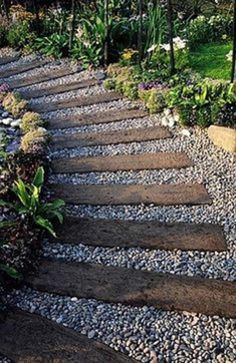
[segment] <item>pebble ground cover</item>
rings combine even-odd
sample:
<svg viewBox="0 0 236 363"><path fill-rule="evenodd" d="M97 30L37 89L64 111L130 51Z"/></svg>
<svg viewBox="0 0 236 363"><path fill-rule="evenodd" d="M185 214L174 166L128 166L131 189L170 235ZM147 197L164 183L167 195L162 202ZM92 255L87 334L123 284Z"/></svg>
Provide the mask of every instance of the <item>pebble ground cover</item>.
<svg viewBox="0 0 236 363"><path fill-rule="evenodd" d="M50 176L49 183L66 182L74 184L109 184L120 183L141 184L193 182L204 183L213 201L212 205L188 207L129 206L108 206L104 207L80 206L69 207L67 212L75 216L98 218L140 220L157 220L161 222L203 222L216 223L223 226L228 250L224 252L202 252L143 250L139 248L125 249L90 247L80 244L73 246L65 245L60 243L50 244L45 240L43 250L44 256L71 261L89 262L152 271L192 276L199 276L232 281L236 281L235 219L236 187L235 173L236 169L235 159L233 155L215 147L208 139L205 131L193 128L184 129L175 124L171 128L174 138L165 140L94 147L87 147L56 151L50 150L50 158L81 156L116 155L123 154L154 153L158 151L184 151L194 162L194 166L188 169L133 172L95 173ZM210 362L224 363L236 361L236 323L234 319L228 319L215 316L211 317L200 314L165 311L145 306L140 308L115 304L107 304L100 301L65 297L38 292L26 287L15 291L7 297L9 303L30 312L39 314L78 331L92 338L100 340L117 350L125 353L144 363L167 362L187 362L191 363ZM141 119L124 121L108 125L84 126L79 128L53 131L51 135L67 133L127 129L161 124L161 118L156 115ZM115 102L49 113L44 116L48 119L57 115L101 112L109 110L118 110L140 104L123 99ZM46 97L32 102L51 102L62 98L69 99L76 96L92 95L105 92L102 86L97 86L87 89ZM78 79L92 78L97 72L82 72L77 75ZM71 76L52 81L47 81L47 85L68 82ZM38 70L28 71L27 76L37 74ZM40 71L50 69L51 65L46 65ZM34 89L42 87L42 83L33 87ZM21 76L13 76L12 80Z"/></svg>

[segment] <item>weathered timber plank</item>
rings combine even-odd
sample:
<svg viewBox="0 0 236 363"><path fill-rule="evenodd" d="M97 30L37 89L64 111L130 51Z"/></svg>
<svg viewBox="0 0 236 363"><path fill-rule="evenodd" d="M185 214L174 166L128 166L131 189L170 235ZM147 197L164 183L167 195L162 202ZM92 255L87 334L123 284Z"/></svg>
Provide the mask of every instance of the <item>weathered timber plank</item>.
<svg viewBox="0 0 236 363"><path fill-rule="evenodd" d="M79 81L75 81L71 82L48 87L47 85L38 89L36 89L28 91L20 92L25 99L37 98L39 97L51 95L58 94L65 92L76 90L83 88L94 86L100 83L97 79L87 79L89 80Z"/></svg>
<svg viewBox="0 0 236 363"><path fill-rule="evenodd" d="M162 223L155 221L130 221L116 220L94 219L82 219L75 217L66 216L63 225L58 226L57 230L57 235L61 243L76 244L82 243L87 245L105 247L118 247L127 248L138 247L150 249L158 249L171 250L175 249L186 250L217 251L225 251L227 248L224 238L223 230L219 225L205 224L173 223ZM58 239L51 238L50 242L58 242Z"/></svg>
<svg viewBox="0 0 236 363"><path fill-rule="evenodd" d="M200 184L174 184L152 185L82 185L60 184L52 184L51 189L57 197L64 199L66 203L77 204L104 205L137 205L142 203L147 205L151 204L158 205L193 205L208 204L212 202L204 186Z"/></svg>
<svg viewBox="0 0 236 363"><path fill-rule="evenodd" d="M135 363L137 360L131 359L120 353L115 352L110 348L102 343L91 340L75 331L58 324L40 316L14 309L7 316L4 322L0 324L1 333L0 336L0 351L3 356L6 356L16 363L70 363Z"/></svg>
<svg viewBox="0 0 236 363"><path fill-rule="evenodd" d="M82 97L78 96L77 97L72 99L60 100L52 102L45 103L31 104L30 106L32 110L41 113L54 111L62 109L73 108L78 107L89 106L95 104L104 103L108 102L115 101L124 97L116 92L106 92L106 93L90 96L86 96Z"/></svg>
<svg viewBox="0 0 236 363"><path fill-rule="evenodd" d="M132 170L145 170L179 168L183 168L193 166L192 162L185 153L163 153L159 152L157 153L147 153L135 155L100 156L96 157L58 159L52 161L52 169L54 173L79 173L96 172L109 171L113 172L121 170L127 171Z"/></svg>
<svg viewBox="0 0 236 363"><path fill-rule="evenodd" d="M190 312L201 313L208 315L218 315L232 318L236 318L236 283L216 280L143 271L123 268L100 265L81 263L73 263L58 261L43 261L40 267L38 275L34 277L29 276L27 280L32 287L41 291L69 296L75 296L81 298L92 298L111 303L121 303L136 306L146 305L168 310L186 311Z"/></svg>
<svg viewBox="0 0 236 363"><path fill-rule="evenodd" d="M11 68L7 69L3 70L5 71L0 72L0 78L4 79L14 75L18 75L18 74L26 72L33 69L44 65L48 63L49 61L45 59L41 60L36 60L38 59L23 63L22 63ZM9 81L9 85L13 88L12 82L11 84Z"/></svg>
<svg viewBox="0 0 236 363"><path fill-rule="evenodd" d="M15 80L9 81L10 86L13 88L17 88L29 86L43 82L52 80L73 74L77 72L77 70L73 70L69 68L65 68L61 69L55 69L53 70L51 69L47 72L40 73L34 76L21 78L20 80ZM30 98L30 91L28 94ZM27 93L26 96L27 98Z"/></svg>
<svg viewBox="0 0 236 363"><path fill-rule="evenodd" d="M102 132L91 132L70 134L59 136L53 137L52 144L53 148L60 149L78 147L89 146L104 145L124 143L137 142L156 140L161 139L168 138L172 137L171 133L166 128L158 126L153 127L130 129L126 130L124 129L112 131Z"/></svg>
<svg viewBox="0 0 236 363"><path fill-rule="evenodd" d="M0 60L0 66L5 65L9 63L15 62L15 61L19 60L20 56L18 53L17 55L13 56L5 57L1 57Z"/></svg>
<svg viewBox="0 0 236 363"><path fill-rule="evenodd" d="M141 118L148 116L148 113L145 111L137 109L128 109L126 110L121 110L119 111L111 110L101 113L102 112L91 114L65 115L49 119L49 129L55 129L59 128L63 129L68 128L81 126L85 125L96 124L108 123L126 120L128 119Z"/></svg>

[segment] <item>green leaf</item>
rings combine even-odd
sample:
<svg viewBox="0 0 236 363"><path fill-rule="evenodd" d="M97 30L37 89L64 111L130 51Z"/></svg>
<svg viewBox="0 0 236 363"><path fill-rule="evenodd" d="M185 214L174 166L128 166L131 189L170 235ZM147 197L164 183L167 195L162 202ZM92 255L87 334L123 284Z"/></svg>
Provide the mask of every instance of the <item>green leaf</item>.
<svg viewBox="0 0 236 363"><path fill-rule="evenodd" d="M0 221L0 230L2 228L6 228L14 226L16 223L13 221Z"/></svg>
<svg viewBox="0 0 236 363"><path fill-rule="evenodd" d="M42 186L44 182L44 171L43 167L39 167L37 170L36 174L32 183L35 186L39 188L42 187Z"/></svg>
<svg viewBox="0 0 236 363"><path fill-rule="evenodd" d="M36 216L35 219L35 223L41 227L45 229L51 234L55 237L56 237L56 234L53 228L53 226L51 222L47 219L43 218L40 216Z"/></svg>
<svg viewBox="0 0 236 363"><path fill-rule="evenodd" d="M14 193L15 193L20 200L22 204L26 207L30 207L30 197L27 192L26 187L24 183L20 178L18 182L15 182L15 186L13 188Z"/></svg>
<svg viewBox="0 0 236 363"><path fill-rule="evenodd" d="M7 266L7 265L0 263L0 270L5 272L11 277L15 279L21 279L22 277L21 275L15 268Z"/></svg>

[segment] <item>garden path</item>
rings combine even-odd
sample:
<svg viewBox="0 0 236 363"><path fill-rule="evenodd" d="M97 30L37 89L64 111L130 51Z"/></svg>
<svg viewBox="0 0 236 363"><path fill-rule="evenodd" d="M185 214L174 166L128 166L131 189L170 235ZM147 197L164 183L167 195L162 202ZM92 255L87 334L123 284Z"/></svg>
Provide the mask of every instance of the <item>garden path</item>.
<svg viewBox="0 0 236 363"><path fill-rule="evenodd" d="M48 80L37 87L38 82L37 73L32 74L27 72L30 68L25 69L25 77L9 79L9 84L32 88L18 88L30 101L31 109L40 113L47 119L52 136L51 155L52 156L50 190L52 196L61 197L68 203L65 225L58 227L58 240L50 239L46 248L53 250L42 262L37 275L31 276L25 282L33 289L47 293L79 299L93 299L112 304L127 304L131 306L152 306L159 309L217 315L227 318L236 318L236 284L232 282L182 274L157 272L140 267L132 268L132 257L128 260L130 268L103 262L102 255L99 263L80 262L67 257L54 256L53 246L75 246L81 243L97 248L138 248L171 251L207 251L218 252L228 250L221 225L209 223L195 223L189 218L179 216L179 220L171 221L167 218L152 220L110 217L100 219L99 212L103 208L144 206L164 208L168 206L169 210L175 211L182 206L188 215L188 207L198 206L203 208L214 203L204 183L198 181L164 182L145 182L135 173L136 183L128 177L119 184L109 180L111 173L134 173L159 170L164 173L175 170L178 181L178 173L194 166L194 161L184 152L153 151L148 153L141 148L145 142L158 140L170 144L175 140L174 131L163 127L158 122L148 126L141 123L148 117L141 105L124 101L122 96L114 92L105 91L100 81L93 72L75 80L70 77L64 81L65 72L61 66L62 74L58 69L52 73L51 79L59 78L57 83L50 83L49 74L46 70L38 81ZM85 337L37 316L15 310L8 318L3 329L9 338L9 331L14 328L12 343L0 338L0 352L17 362L33 362L36 356L43 359L45 352L59 362L133 362L131 360L100 343L88 343ZM109 147L130 144L136 142L140 151L127 154L120 152L109 153ZM22 72L24 67L20 64L9 70L0 71L0 77L7 77L17 71L18 66ZM97 153L83 154L82 149L96 147ZM109 108L109 103L123 102L119 109ZM154 355L147 360L141 356L141 362L158 362ZM94 207L93 218L87 217L85 212ZM73 215L73 211L80 207L84 208L81 213ZM105 172L102 182L97 182L96 177ZM58 349L57 339L62 343L64 349ZM141 122L139 127L134 127L136 118ZM100 104L104 107L104 111L95 109ZM123 127L119 130L119 122L126 122ZM66 76L73 72L67 69ZM84 177L82 184L77 182Z"/></svg>

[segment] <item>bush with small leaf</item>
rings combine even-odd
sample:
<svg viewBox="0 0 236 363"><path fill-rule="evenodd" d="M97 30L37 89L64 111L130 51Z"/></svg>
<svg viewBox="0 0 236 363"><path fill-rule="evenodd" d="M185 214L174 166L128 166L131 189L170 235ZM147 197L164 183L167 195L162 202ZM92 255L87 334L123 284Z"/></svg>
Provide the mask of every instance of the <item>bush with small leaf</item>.
<svg viewBox="0 0 236 363"><path fill-rule="evenodd" d="M23 116L21 122L20 127L23 133L25 134L30 131L32 131L40 127L44 126L44 122L39 114L34 112L26 112Z"/></svg>
<svg viewBox="0 0 236 363"><path fill-rule="evenodd" d="M39 154L43 154L45 153L45 149L49 141L49 136L47 130L44 128L40 127L36 129L31 131L30 131L23 136L21 140L21 149L26 153Z"/></svg>
<svg viewBox="0 0 236 363"><path fill-rule="evenodd" d="M6 38L9 45L10 46L14 48L22 48L25 46L29 46L29 44L33 44L36 38L36 34L32 31L31 22L27 20L23 20L25 21L21 21L13 22L10 26L7 33Z"/></svg>
<svg viewBox="0 0 236 363"><path fill-rule="evenodd" d="M16 118L21 116L24 112L26 109L28 104L27 101L22 99L19 93L15 92L9 92L4 98L2 102L2 104L5 110L10 113Z"/></svg>

